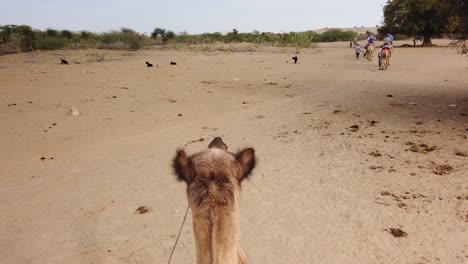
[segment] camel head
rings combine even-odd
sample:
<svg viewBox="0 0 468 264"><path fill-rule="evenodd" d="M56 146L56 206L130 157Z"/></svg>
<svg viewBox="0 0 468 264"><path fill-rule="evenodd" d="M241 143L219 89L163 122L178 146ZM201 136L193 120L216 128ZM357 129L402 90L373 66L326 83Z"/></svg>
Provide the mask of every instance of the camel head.
<svg viewBox="0 0 468 264"><path fill-rule="evenodd" d="M256 159L254 148L247 148L240 151L235 154L227 151L228 147L219 136L212 140L207 149L192 155L188 157L183 149L178 149L175 157L173 161L173 167L178 180L186 182L189 204L193 211L203 211L215 208L234 206L241 187L241 183L244 179L248 178L255 166Z"/></svg>

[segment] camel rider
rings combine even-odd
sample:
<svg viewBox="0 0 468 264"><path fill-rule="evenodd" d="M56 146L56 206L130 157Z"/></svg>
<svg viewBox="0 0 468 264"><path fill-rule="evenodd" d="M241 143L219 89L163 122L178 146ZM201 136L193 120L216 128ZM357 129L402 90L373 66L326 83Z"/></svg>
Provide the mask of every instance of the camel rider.
<svg viewBox="0 0 468 264"><path fill-rule="evenodd" d="M384 44L382 48L386 47L389 51L390 57L392 52L393 46L393 36L391 34L387 34L385 39L384 40Z"/></svg>
<svg viewBox="0 0 468 264"><path fill-rule="evenodd" d="M381 47L381 48L378 55L379 61L379 67L380 67L382 62L381 55L384 50L387 50L390 57L391 57L392 49L391 45L386 43L384 43Z"/></svg>
<svg viewBox="0 0 468 264"><path fill-rule="evenodd" d="M369 35L368 40L368 42L365 47L366 53L368 48L368 47L372 45L373 46L375 46L375 37L373 35Z"/></svg>
<svg viewBox="0 0 468 264"><path fill-rule="evenodd" d="M389 38L391 47L393 47L393 43L394 37L392 34L387 34L387 38Z"/></svg>
<svg viewBox="0 0 468 264"><path fill-rule="evenodd" d="M390 47L391 49L392 46L391 41L389 37L386 37L384 40L384 44L382 45Z"/></svg>

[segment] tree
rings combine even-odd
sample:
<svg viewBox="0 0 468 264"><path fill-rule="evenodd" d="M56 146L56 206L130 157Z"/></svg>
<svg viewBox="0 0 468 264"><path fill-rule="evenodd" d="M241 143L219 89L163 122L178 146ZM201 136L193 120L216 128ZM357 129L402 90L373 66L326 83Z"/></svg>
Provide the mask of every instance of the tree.
<svg viewBox="0 0 468 264"><path fill-rule="evenodd" d="M166 31L162 37L163 47L167 44L168 41L174 38L175 38L175 33L171 31L167 31L167 33Z"/></svg>
<svg viewBox="0 0 468 264"><path fill-rule="evenodd" d="M226 36L225 42L241 42L242 39L240 34L239 34L238 30L234 28L231 33L230 31Z"/></svg>
<svg viewBox="0 0 468 264"><path fill-rule="evenodd" d="M31 50L34 48L34 44L36 37L35 31L29 26L23 25L7 25L3 26L0 26L0 43L4 43L13 42L18 49L23 50Z"/></svg>
<svg viewBox="0 0 468 264"><path fill-rule="evenodd" d="M59 34L60 33L56 30L52 29L47 29L46 31L46 35L50 37L57 37Z"/></svg>
<svg viewBox="0 0 468 264"><path fill-rule="evenodd" d="M61 34L63 38L72 39L73 37L73 33L71 31L67 30L63 30L62 29Z"/></svg>
<svg viewBox="0 0 468 264"><path fill-rule="evenodd" d="M459 39L455 41L454 41L450 44L457 49L461 54L467 54L468 56L468 39L467 41L468 35L468 0L453 0L453 4L454 8L458 11L459 24L459 28L458 29L455 33L459 34Z"/></svg>
<svg viewBox="0 0 468 264"><path fill-rule="evenodd" d="M93 37L93 33L86 31L81 31L80 36L81 34L81 39L86 39L84 40L89 39L92 37Z"/></svg>
<svg viewBox="0 0 468 264"><path fill-rule="evenodd" d="M129 28L123 27L122 26L121 31L123 34L127 34L131 35L138 34L135 30Z"/></svg>
<svg viewBox="0 0 468 264"><path fill-rule="evenodd" d="M159 28L155 28L151 34L151 37L154 39L161 38L161 39L163 46L163 47L172 39L176 36L174 32L165 30L166 29Z"/></svg>
<svg viewBox="0 0 468 264"><path fill-rule="evenodd" d="M423 46L432 46L431 38L439 35L443 33L451 33L457 30L459 26L459 15L457 10L453 7L453 2L458 0L389 0L384 7L384 17L383 26L379 29L379 33L392 33L403 34L416 37L423 36Z"/></svg>
<svg viewBox="0 0 468 264"><path fill-rule="evenodd" d="M161 37L165 34L166 30L161 28L155 28L152 33L151 36L154 39L158 39L156 38Z"/></svg>

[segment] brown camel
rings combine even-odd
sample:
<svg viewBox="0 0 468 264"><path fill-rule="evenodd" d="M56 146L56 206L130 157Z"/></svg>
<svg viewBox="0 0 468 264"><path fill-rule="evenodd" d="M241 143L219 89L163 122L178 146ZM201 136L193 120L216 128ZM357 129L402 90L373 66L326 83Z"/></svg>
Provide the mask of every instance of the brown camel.
<svg viewBox="0 0 468 264"><path fill-rule="evenodd" d="M248 263L247 257L239 244L239 203L241 187L241 182L249 176L254 168L256 160L253 148L247 148L235 154L227 151L227 146L220 137L216 137L209 145L207 149L187 157L184 150L178 149L172 164L179 181L187 182L187 193L189 205L192 210L193 218L193 227L196 245L197 259L197 264L244 264Z"/></svg>
<svg viewBox="0 0 468 264"><path fill-rule="evenodd" d="M373 45L369 45L367 49L366 55L367 61L368 61L372 62L374 53L374 49L375 49Z"/></svg>
<svg viewBox="0 0 468 264"><path fill-rule="evenodd" d="M380 70L387 70L388 66L389 66L390 58L390 50L388 49L383 49L381 52L381 59Z"/></svg>

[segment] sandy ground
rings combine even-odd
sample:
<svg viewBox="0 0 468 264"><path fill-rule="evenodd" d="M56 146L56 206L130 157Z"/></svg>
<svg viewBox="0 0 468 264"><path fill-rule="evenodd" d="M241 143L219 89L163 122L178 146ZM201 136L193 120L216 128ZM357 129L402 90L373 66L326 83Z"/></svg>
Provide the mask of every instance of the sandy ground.
<svg viewBox="0 0 468 264"><path fill-rule="evenodd" d="M47 52L0 56L0 213L0 262L6 264L29 263L167 263L187 207L185 185L176 181L169 164L178 146L185 146L189 154L203 149L214 136L222 136L232 151L248 145L256 148L259 164L250 180L244 183L241 210L241 245L254 263L468 263L468 157L462 157L468 150L468 59L447 48L396 48L389 71L378 71L376 64L356 60L346 43L333 43L300 52L298 64L291 64L291 54L281 49L250 53L159 51L126 52L72 51ZM194 263L195 249L189 213L171 263ZM406 237L394 237L389 228L398 228L407 233ZM152 210L145 214L136 214L135 209L145 205ZM160 68L144 68L145 60L160 64ZM70 107L77 107L81 116L69 116ZM58 57L67 57L71 65L59 65ZM177 61L177 66L170 66L168 61Z"/></svg>

